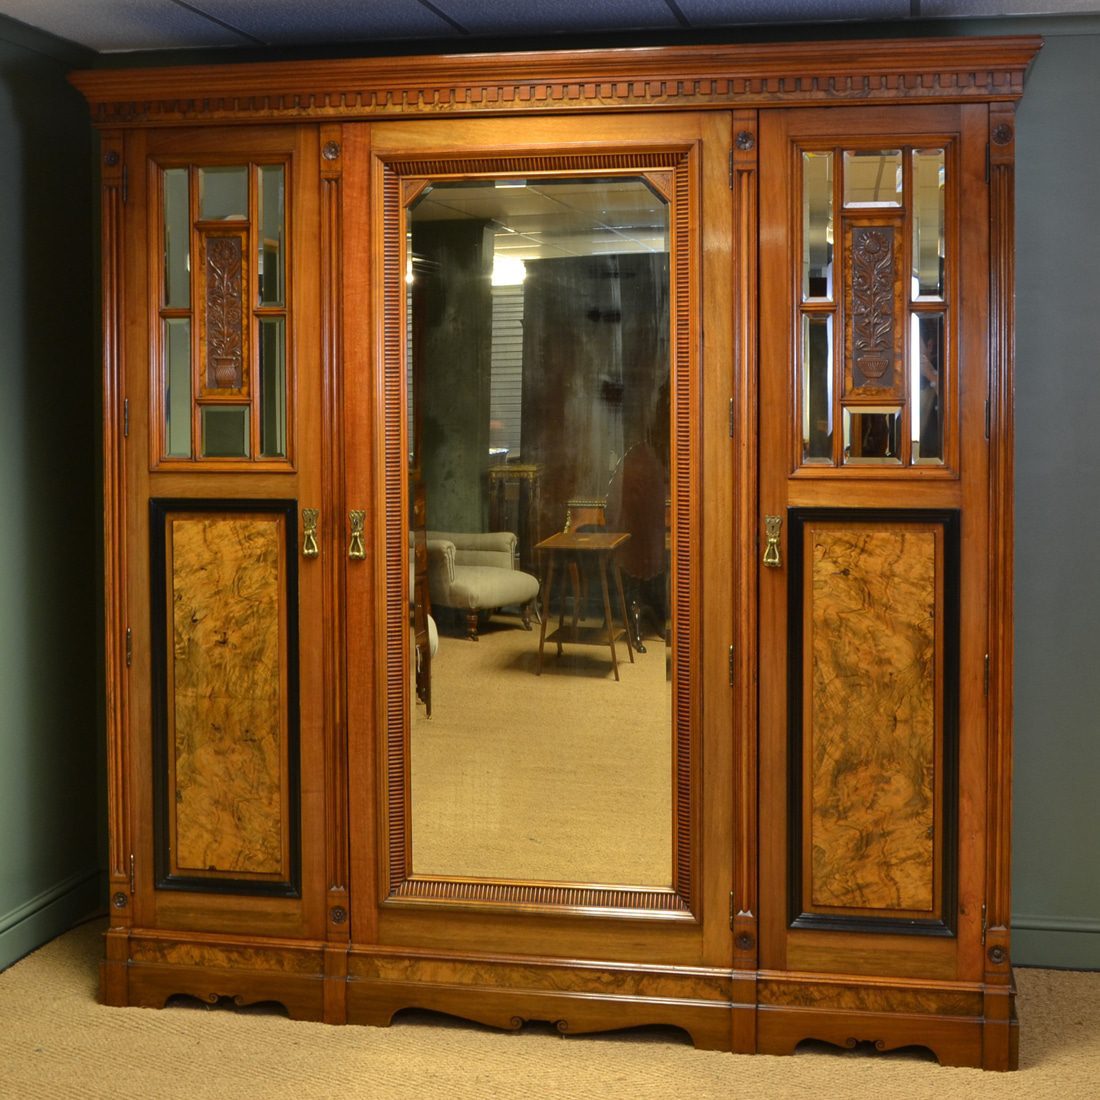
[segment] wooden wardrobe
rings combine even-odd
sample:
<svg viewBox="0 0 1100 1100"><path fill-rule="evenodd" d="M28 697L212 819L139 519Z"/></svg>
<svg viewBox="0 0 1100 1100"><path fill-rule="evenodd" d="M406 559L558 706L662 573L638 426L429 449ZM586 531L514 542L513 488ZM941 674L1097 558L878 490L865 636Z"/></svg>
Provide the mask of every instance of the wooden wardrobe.
<svg viewBox="0 0 1100 1100"><path fill-rule="evenodd" d="M76 73L101 139L110 922L100 980L104 1004L160 1006L173 995L281 1002L293 1018L384 1025L403 1007L429 1008L509 1029L542 1019L571 1034L649 1024L678 1025L702 1048L788 1054L803 1040L930 1048L944 1064L1014 1069L1018 1044L1009 943L1012 722L1013 212L1014 107L1039 39L966 37L239 64ZM486 532L490 518L519 536L515 560L547 581L549 534L573 531L544 625L566 639L534 675L538 637L505 608L473 643L426 596L432 551L454 530ZM651 548L645 568L609 551L601 565L645 611L634 637L583 539L618 529ZM510 246L524 272L511 317L489 265ZM497 414L487 395L510 368L525 380L521 411ZM573 645L568 610L594 619L599 645ZM520 366L498 366L508 324ZM648 537L627 512L648 499ZM443 636L433 658L426 642L429 617ZM434 710L424 716L425 659Z"/></svg>

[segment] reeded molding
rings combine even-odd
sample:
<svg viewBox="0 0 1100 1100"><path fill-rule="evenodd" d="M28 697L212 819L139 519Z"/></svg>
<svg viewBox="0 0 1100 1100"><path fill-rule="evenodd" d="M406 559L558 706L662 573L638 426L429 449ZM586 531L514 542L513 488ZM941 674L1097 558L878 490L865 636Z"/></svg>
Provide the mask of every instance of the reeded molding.
<svg viewBox="0 0 1100 1100"><path fill-rule="evenodd" d="M508 910L570 910L578 912L613 911L619 916L654 916L666 918L693 919L685 899L672 889L531 882L502 882L494 880L446 879L435 877L408 877L392 887L388 904L444 903L451 905L473 904L479 907L492 906Z"/></svg>
<svg viewBox="0 0 1100 1100"><path fill-rule="evenodd" d="M1039 37L1021 36L997 38L923 39L528 52L169 67L151 70L98 70L73 73L69 79L90 102L94 124L105 128L228 120L283 121L488 115L502 113L562 113L576 110L693 109L841 103L1013 101L1021 97L1026 69L1042 44Z"/></svg>

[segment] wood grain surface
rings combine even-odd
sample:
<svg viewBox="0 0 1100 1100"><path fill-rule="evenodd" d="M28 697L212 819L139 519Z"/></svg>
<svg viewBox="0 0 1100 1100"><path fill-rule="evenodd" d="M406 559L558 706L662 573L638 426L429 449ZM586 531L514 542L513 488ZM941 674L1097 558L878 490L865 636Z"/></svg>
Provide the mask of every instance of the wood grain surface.
<svg viewBox="0 0 1100 1100"><path fill-rule="evenodd" d="M174 807L173 869L276 874L283 872L283 774L284 738L280 702L280 551L282 520L278 516L178 515L170 518L172 615L172 671L171 722Z"/></svg>
<svg viewBox="0 0 1100 1100"><path fill-rule="evenodd" d="M810 529L807 562L811 591L806 622L812 689L808 694L811 774L807 784L809 836L809 898L814 906L838 906L888 910L932 911L934 890L935 670L936 533L931 528L820 525Z"/></svg>

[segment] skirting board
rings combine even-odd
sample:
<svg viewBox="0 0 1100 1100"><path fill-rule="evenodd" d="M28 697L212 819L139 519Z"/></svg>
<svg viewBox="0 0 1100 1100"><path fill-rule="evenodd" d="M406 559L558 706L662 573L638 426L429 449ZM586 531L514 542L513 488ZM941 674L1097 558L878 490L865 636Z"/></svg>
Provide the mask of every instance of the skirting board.
<svg viewBox="0 0 1100 1100"><path fill-rule="evenodd" d="M105 892L105 881L101 871L97 869L72 875L8 912L0 915L0 970L4 969L24 956L68 929L75 923L100 909Z"/></svg>
<svg viewBox="0 0 1100 1100"><path fill-rule="evenodd" d="M1012 959L1017 965L1095 970L1100 969L1100 918L1062 918L1043 915L1015 914L1012 923Z"/></svg>

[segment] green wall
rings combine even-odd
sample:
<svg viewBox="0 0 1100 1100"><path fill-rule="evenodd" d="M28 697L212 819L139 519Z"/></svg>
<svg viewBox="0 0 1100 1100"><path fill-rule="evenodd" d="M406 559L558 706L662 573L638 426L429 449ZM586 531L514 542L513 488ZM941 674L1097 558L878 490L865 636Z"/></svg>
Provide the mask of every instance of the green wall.
<svg viewBox="0 0 1100 1100"><path fill-rule="evenodd" d="M99 587L98 384L94 295L92 141L83 106L62 80L66 65L91 65L92 58L0 19L0 482L0 967L100 904L102 852L101 665L96 617ZM1100 880L1095 853L1100 830L1100 265L1100 18L1079 18L828 28L829 37L860 33L1042 33L1048 40L1032 71L1019 113L1017 144L1017 554L1014 958L1019 963L1100 968ZM104 64L165 63L165 54L99 61ZM775 37L809 36L808 29Z"/></svg>
<svg viewBox="0 0 1100 1100"><path fill-rule="evenodd" d="M1016 594L1016 677L1014 877L1014 958L1025 963L1100 968L1100 597L1100 124L1100 20L1093 20L1076 35L1060 35L1061 26L1050 27L1018 111L1017 147Z"/></svg>
<svg viewBox="0 0 1100 1100"><path fill-rule="evenodd" d="M100 720L97 594L100 537L97 498L97 389L93 280L92 141L82 103L63 81L72 53L4 21L0 25L0 968L22 955L100 905Z"/></svg>

